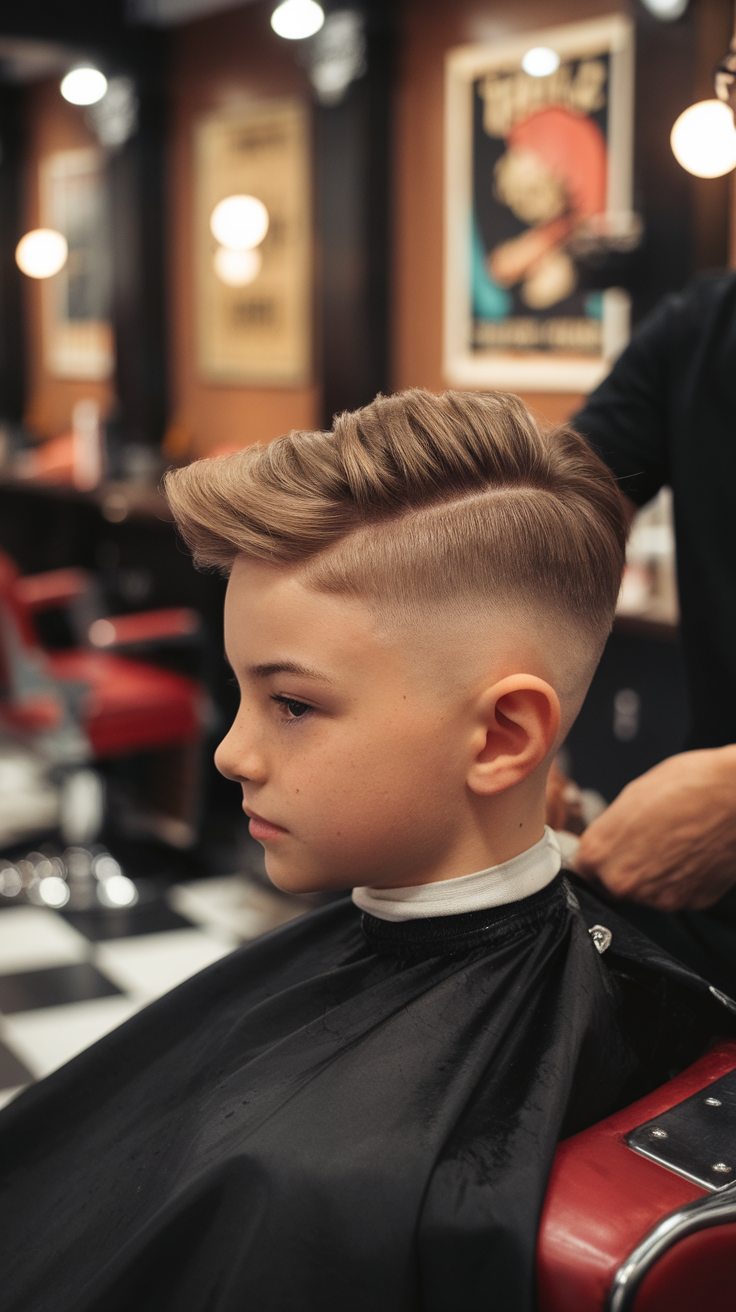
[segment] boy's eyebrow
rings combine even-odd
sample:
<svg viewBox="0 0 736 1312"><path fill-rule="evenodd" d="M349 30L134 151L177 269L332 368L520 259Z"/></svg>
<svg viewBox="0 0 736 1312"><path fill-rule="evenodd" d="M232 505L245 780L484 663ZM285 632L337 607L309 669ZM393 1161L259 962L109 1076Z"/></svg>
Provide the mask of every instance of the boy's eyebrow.
<svg viewBox="0 0 736 1312"><path fill-rule="evenodd" d="M326 674L294 662L286 661L280 661L271 663L258 664L250 667L248 672L252 677L264 679L276 674L292 674L317 680L327 683L333 683L332 679Z"/></svg>

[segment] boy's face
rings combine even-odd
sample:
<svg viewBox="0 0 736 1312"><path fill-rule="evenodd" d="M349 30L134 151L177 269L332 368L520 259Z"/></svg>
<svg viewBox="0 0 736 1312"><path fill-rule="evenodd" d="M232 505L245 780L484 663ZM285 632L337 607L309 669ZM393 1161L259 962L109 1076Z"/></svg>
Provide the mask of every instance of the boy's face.
<svg viewBox="0 0 736 1312"><path fill-rule="evenodd" d="M474 691L452 666L445 681L435 661L423 662L416 639L382 633L368 608L360 602L309 590L290 572L239 558L231 574L225 609L225 648L241 688L241 704L234 724L215 755L218 770L241 784L252 835L265 846L268 875L278 887L295 892L366 885L400 886L444 877L468 873L468 865L451 866L464 841L474 799L466 784L468 764L486 734L477 718Z"/></svg>

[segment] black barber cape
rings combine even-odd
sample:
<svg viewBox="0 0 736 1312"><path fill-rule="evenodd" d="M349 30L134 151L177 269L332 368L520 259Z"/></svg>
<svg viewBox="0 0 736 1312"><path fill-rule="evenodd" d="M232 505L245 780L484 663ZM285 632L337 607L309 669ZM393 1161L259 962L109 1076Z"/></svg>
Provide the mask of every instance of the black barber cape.
<svg viewBox="0 0 736 1312"><path fill-rule="evenodd" d="M713 1033L733 1032L732 1015L699 978L670 959L588 894L559 875L545 890L509 906L431 920L388 923L360 913L347 898L320 909L231 954L161 999L12 1103L0 1117L2 1275L0 1297L3 1312L320 1312L523 1312L534 1307L534 1252L539 1215L556 1142L654 1087L703 1051ZM598 920L614 931L611 946L600 956L588 930Z"/></svg>

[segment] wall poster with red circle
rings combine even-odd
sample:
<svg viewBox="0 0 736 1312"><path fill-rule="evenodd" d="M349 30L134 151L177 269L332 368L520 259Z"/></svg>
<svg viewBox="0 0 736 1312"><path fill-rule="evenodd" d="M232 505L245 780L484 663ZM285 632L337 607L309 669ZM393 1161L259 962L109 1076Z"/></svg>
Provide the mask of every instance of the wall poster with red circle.
<svg viewBox="0 0 736 1312"><path fill-rule="evenodd" d="M633 103L633 24L624 15L535 32L503 41L450 50L446 68L444 374L451 385L525 390L587 392L603 378L629 337L629 297L622 288L596 286L595 269L603 267L609 253L631 250L641 238L641 224L632 207Z"/></svg>

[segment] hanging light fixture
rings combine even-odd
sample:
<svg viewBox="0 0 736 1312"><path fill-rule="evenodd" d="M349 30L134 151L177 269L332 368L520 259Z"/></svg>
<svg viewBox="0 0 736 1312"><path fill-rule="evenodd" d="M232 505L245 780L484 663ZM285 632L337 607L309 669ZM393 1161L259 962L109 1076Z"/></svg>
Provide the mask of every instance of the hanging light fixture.
<svg viewBox="0 0 736 1312"><path fill-rule="evenodd" d="M15 253L16 264L24 274L35 279L49 278L59 272L66 262L68 254L67 242L63 234L52 229L35 229L25 234L18 243Z"/></svg>
<svg viewBox="0 0 736 1312"><path fill-rule="evenodd" d="M312 36L323 26L325 19L324 9L314 0L284 0L274 11L271 18L271 26L276 33L283 38L291 40L302 40Z"/></svg>
<svg viewBox="0 0 736 1312"><path fill-rule="evenodd" d="M539 78L549 76L558 69L560 62L558 54L550 47L539 46L528 49L521 60L521 67L528 75Z"/></svg>
<svg viewBox="0 0 736 1312"><path fill-rule="evenodd" d="M263 260L261 252L256 249L267 235L270 221L268 209L260 199L251 195L234 195L224 199L215 206L210 217L210 229L219 244L213 259L213 267L216 275L221 282L231 287L244 287L255 281L261 271Z"/></svg>
<svg viewBox="0 0 736 1312"><path fill-rule="evenodd" d="M710 178L722 176L736 167L736 131L732 109L721 100L712 99L696 103L680 114L672 129L670 138L672 150L678 162L686 170L697 177Z"/></svg>
<svg viewBox="0 0 736 1312"><path fill-rule="evenodd" d="M643 0L645 8L657 19L662 22L671 22L676 20L684 14L688 6L688 0Z"/></svg>
<svg viewBox="0 0 736 1312"><path fill-rule="evenodd" d="M63 79L60 85L61 94L70 103L83 106L95 104L101 100L105 95L108 85L107 79L101 71L92 66L85 65L77 67L69 71Z"/></svg>
<svg viewBox="0 0 736 1312"><path fill-rule="evenodd" d="M264 239L269 227L269 216L267 208L259 198L249 195L234 195L224 199L215 206L210 219L210 228L213 235L222 246L235 251L243 251L253 249Z"/></svg>
<svg viewBox="0 0 736 1312"><path fill-rule="evenodd" d="M229 286L240 287L250 285L259 275L262 265L262 256L258 250L233 250L220 246L215 253L213 262L215 272L220 281Z"/></svg>

